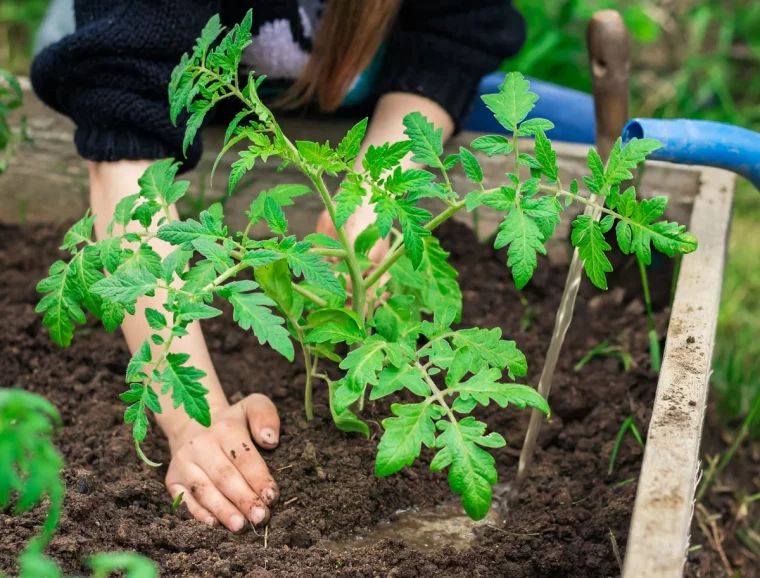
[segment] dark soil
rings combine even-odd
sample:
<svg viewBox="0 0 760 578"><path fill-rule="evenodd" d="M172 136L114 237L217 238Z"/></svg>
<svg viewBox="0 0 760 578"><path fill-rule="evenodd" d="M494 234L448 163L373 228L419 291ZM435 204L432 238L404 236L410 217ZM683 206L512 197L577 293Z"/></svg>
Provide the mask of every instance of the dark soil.
<svg viewBox="0 0 760 578"><path fill-rule="evenodd" d="M373 433L371 441L341 433L331 424L325 387L315 388L315 420L306 424L301 404L304 375L301 363L290 364L237 327L229 313L205 323L204 330L222 382L233 399L258 391L273 397L282 418L281 446L265 456L282 492L266 535L250 531L239 536L195 522L184 509L169 515L170 500L162 483L166 468L151 469L138 460L118 396L125 388L123 374L130 355L119 333L110 335L93 323L79 330L71 349L54 346L33 309L38 299L34 287L58 254L62 229L31 226L21 229L0 227L0 386L18 386L48 397L59 409L65 426L56 441L67 462L65 511L61 528L47 551L70 573L85 573L84 558L98 551L135 550L155 560L163 577L437 577L586 578L619 576L619 570L611 542L611 533L624 554L642 451L629 435L623 444L612 476L606 474L618 427L631 414L645 436L657 379L649 369L647 330L635 266L619 277L618 288L603 294L585 285L558 367L551 399L552 419L544 425L532 477L520 495L509 503L504 528L485 529L479 546L462 550L412 551L401 541L383 541L373 546L342 552L323 549L319 544L359 535L381 521L392 520L397 511L451 500L445 474L428 471L429 452L413 467L384 480L373 476L373 462L382 418L389 415L387 403L371 403L364 411ZM440 232L462 278L465 326L499 327L515 341L530 361L529 383L537 384L567 269L542 262L532 284L523 292L529 307L523 307L503 261L492 250L476 243L469 230L450 224ZM492 429L503 434L510 445L495 452L501 482L513 479L529 413L491 407L483 414ZM15 518L0 512L0 571L14 572L15 557L41 522L42 511ZM572 367L588 350L605 339L625 346L633 358L633 369L626 373L617 359L596 358L578 373ZM687 566L689 576L723 577L719 559L705 548ZM149 457L167 464L170 458L164 438L153 427L144 448ZM656 320L663 335L667 316L661 312Z"/></svg>

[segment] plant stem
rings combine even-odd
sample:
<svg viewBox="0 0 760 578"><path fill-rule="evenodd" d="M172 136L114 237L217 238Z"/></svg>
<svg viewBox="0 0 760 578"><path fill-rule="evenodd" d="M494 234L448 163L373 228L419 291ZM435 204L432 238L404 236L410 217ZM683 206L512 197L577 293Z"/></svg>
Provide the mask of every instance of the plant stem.
<svg viewBox="0 0 760 578"><path fill-rule="evenodd" d="M320 307L327 307L328 304L327 301L318 296L309 290L297 284L292 283L292 287L295 292L301 294L302 296L318 305Z"/></svg>
<svg viewBox="0 0 760 578"><path fill-rule="evenodd" d="M309 171L305 171L317 190L327 210L333 224L338 235L338 239L345 249L345 260L349 270L349 275L352 285L352 299L353 309L363 321L365 317L365 309L366 289L370 286L365 284L359 264L352 244L342 226L338 227L334 204L324 182L320 174L312 175Z"/></svg>
<svg viewBox="0 0 760 578"><path fill-rule="evenodd" d="M637 259L641 278L644 296L647 320L649 329L650 349L651 366L654 371L659 372L661 367L661 355L658 335L654 324L651 297L649 286L646 266L640 257L637 254Z"/></svg>
<svg viewBox="0 0 760 578"><path fill-rule="evenodd" d="M370 288L381 279L385 272L405 254L406 248L401 245L397 250L389 252L383 261L368 277L365 282L365 287ZM464 207L466 203L465 200L461 200L445 210L426 224L425 229L431 231L447 220Z"/></svg>
<svg viewBox="0 0 760 578"><path fill-rule="evenodd" d="M710 470L704 480L700 487L695 500L699 502L714 479L719 476L728 465L741 444L748 435L750 428L754 422L755 418L760 414L760 394L755 399L751 408L744 420L732 444L724 455L716 468Z"/></svg>
<svg viewBox="0 0 760 578"><path fill-rule="evenodd" d="M314 247L308 250L310 252L322 256L329 257L346 258L347 252L343 249L324 248L318 247Z"/></svg>

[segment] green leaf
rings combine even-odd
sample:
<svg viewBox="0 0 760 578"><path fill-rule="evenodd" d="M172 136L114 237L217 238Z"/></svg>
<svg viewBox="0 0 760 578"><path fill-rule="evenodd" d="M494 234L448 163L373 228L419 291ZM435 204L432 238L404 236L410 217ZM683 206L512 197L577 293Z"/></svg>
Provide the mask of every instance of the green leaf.
<svg viewBox="0 0 760 578"><path fill-rule="evenodd" d="M148 322L151 329L158 331L163 329L167 327L167 324L165 316L157 310L148 307L145 311L145 316Z"/></svg>
<svg viewBox="0 0 760 578"><path fill-rule="evenodd" d="M146 377L142 370L144 365L152 361L152 357L149 340L145 339L136 353L132 357L128 365L126 373L126 383L141 381Z"/></svg>
<svg viewBox="0 0 760 578"><path fill-rule="evenodd" d="M474 520L481 520L490 512L492 493L491 486L497 483L498 477L494 464L494 458L479 446L494 447L496 439L484 436L486 425L469 416L456 423L443 420L437 422L438 429L443 430L436 440L436 447L441 449L431 464L431 469L438 470L450 466L448 479L451 488L457 494L462 495L462 503L467 514Z"/></svg>
<svg viewBox="0 0 760 578"><path fill-rule="evenodd" d="M374 335L369 338L359 347L350 352L340 364L340 368L347 371L346 377L343 381L344 394L336 391L336 411L340 413L353 402L362 397L367 385L377 385L379 381L378 373L382 370L385 357L384 351L386 344L381 337Z"/></svg>
<svg viewBox="0 0 760 578"><path fill-rule="evenodd" d="M396 167L391 175L385 180L385 187L387 191L396 194L402 194L410 190L415 190L425 186L434 180L435 176L428 171L420 169L411 169L402 171L401 167Z"/></svg>
<svg viewBox="0 0 760 578"><path fill-rule="evenodd" d="M251 329L261 345L269 343L271 347L292 362L294 358L294 349L287 330L284 326L285 320L273 314L271 310L277 303L263 293L246 293L238 292L230 295L229 299L234 308L233 319L245 330Z"/></svg>
<svg viewBox="0 0 760 578"><path fill-rule="evenodd" d="M304 141L296 141L296 146L299 152L303 157L305 161L318 168L324 169L329 173L333 173L343 167L338 160L335 152L330 147L328 142L323 145L314 142Z"/></svg>
<svg viewBox="0 0 760 578"><path fill-rule="evenodd" d="M114 220L116 224L125 225L131 221L134 207L135 204L140 195L139 193L123 197L117 204L114 213Z"/></svg>
<svg viewBox="0 0 760 578"><path fill-rule="evenodd" d="M114 275L105 278L99 281L92 286L92 291L103 299L126 305L131 305L135 303L139 297L152 293L156 287L157 281L156 277L144 268L133 270L119 270Z"/></svg>
<svg viewBox="0 0 760 578"><path fill-rule="evenodd" d="M395 295L387 300L386 302L382 302L381 307L376 310L373 319L377 332L390 342L396 342L399 338L403 326L411 320L411 307L415 297L408 295Z"/></svg>
<svg viewBox="0 0 760 578"><path fill-rule="evenodd" d="M285 255L276 251L268 249L257 249L259 250L250 251L246 253L242 260L243 263L256 267L260 267L277 261L285 258Z"/></svg>
<svg viewBox="0 0 760 578"><path fill-rule="evenodd" d="M523 353L517 349L515 342L501 339L502 333L500 328L486 329L473 328L455 332L453 343L456 348L467 347L471 358L470 372L476 374L482 370L492 367L502 370L506 368L510 378L521 377L527 374L527 362Z"/></svg>
<svg viewBox="0 0 760 578"><path fill-rule="evenodd" d="M340 191L335 195L334 200L336 204L336 222L337 226L342 227L359 207L363 204L366 191L360 183L352 182L347 180L342 183Z"/></svg>
<svg viewBox="0 0 760 578"><path fill-rule="evenodd" d="M96 216L94 215L90 215L88 210L84 217L73 225L67 232L64 237L63 245L59 248L62 250L71 250L81 243L89 243L91 239L93 226Z"/></svg>
<svg viewBox="0 0 760 578"><path fill-rule="evenodd" d="M122 237L118 236L116 237L111 237L98 242L97 247L100 253L102 264L109 273L114 273L120 264L121 262L122 252L121 247Z"/></svg>
<svg viewBox="0 0 760 578"><path fill-rule="evenodd" d="M453 169L460 160L460 155L456 154L451 154L446 157L443 161L442 165L445 170L449 170Z"/></svg>
<svg viewBox="0 0 760 578"><path fill-rule="evenodd" d="M324 234L320 233L312 233L306 236L305 236L303 240L310 243L314 246L336 249L343 249L343 245L337 240Z"/></svg>
<svg viewBox="0 0 760 578"><path fill-rule="evenodd" d="M303 241L298 243L291 249L287 253L287 261L290 268L297 277L303 275L307 282L313 284L341 297L345 296L345 290L327 262L321 256L307 252L311 247L310 243Z"/></svg>
<svg viewBox="0 0 760 578"><path fill-rule="evenodd" d="M263 266L257 267L254 272L256 279L264 291L268 296L276 301L278 305L283 311L290 312L294 309L294 296L292 287L291 274L290 269L285 261L280 260Z"/></svg>
<svg viewBox="0 0 760 578"><path fill-rule="evenodd" d="M270 197L265 200L264 215L270 229L274 234L282 236L287 235L288 222L280 206L273 198Z"/></svg>
<svg viewBox="0 0 760 578"><path fill-rule="evenodd" d="M517 135L519 137L526 137L536 135L552 129L554 128L554 124L548 120L540 118L533 118L523 122L519 127Z"/></svg>
<svg viewBox="0 0 760 578"><path fill-rule="evenodd" d="M370 145L367 150L362 163L365 170L369 171L370 175L373 180L377 180L386 171L392 169L399 164L401 160L407 155L412 148L412 143L409 141L400 141L391 144L385 143L379 146Z"/></svg>
<svg viewBox="0 0 760 578"><path fill-rule="evenodd" d="M413 112L404 116L403 123L406 128L404 132L409 138L411 142L411 149L414 154L411 160L415 162L438 168L442 166L441 164L440 157L443 153L442 128L436 129L433 123L428 122L427 118L418 112Z"/></svg>
<svg viewBox="0 0 760 578"><path fill-rule="evenodd" d="M610 154L610 157L605 172L605 185L610 186L620 184L633 178L631 171L640 163L644 161L650 153L662 147L662 144L653 139L642 139L632 138L621 151L622 139L618 138Z"/></svg>
<svg viewBox="0 0 760 578"><path fill-rule="evenodd" d="M498 234L495 241L495 248L499 249L508 246L508 257L507 266L511 268L517 289L523 288L531 278L537 266L537 253L546 254L543 235L537 223L525 213L521 206L510 211L500 225Z"/></svg>
<svg viewBox="0 0 760 578"><path fill-rule="evenodd" d="M212 231L208 229L200 223L192 219L188 219L184 221L175 221L162 225L157 232L157 237L162 240L166 241L173 245L181 245L202 238L206 238L213 242L219 237Z"/></svg>
<svg viewBox="0 0 760 578"><path fill-rule="evenodd" d="M337 153L347 164L352 162L356 158L360 151L362 141L365 135L369 120L365 118L358 123L351 129L341 141L337 149Z"/></svg>
<svg viewBox="0 0 760 578"><path fill-rule="evenodd" d="M193 266L189 270L183 277L184 282L182 289L193 294L202 292L202 290L216 279L217 275L215 266L213 261L206 259L198 262Z"/></svg>
<svg viewBox="0 0 760 578"><path fill-rule="evenodd" d="M85 246L71 261L69 267L72 274L71 278L76 285L76 289L78 293L78 299L85 308L93 315L99 319L102 315L102 301L99 295L94 294L92 289L94 285L105 277L101 270L102 264L96 247L90 246Z"/></svg>
<svg viewBox="0 0 760 578"><path fill-rule="evenodd" d="M435 444L435 428L433 419L440 417L437 407L425 403L400 405L394 403L390 409L396 417L384 419L382 423L385 432L378 446L378 452L376 458L375 472L378 477L384 477L392 474L413 463L420 454L422 444L432 448Z"/></svg>
<svg viewBox="0 0 760 578"><path fill-rule="evenodd" d="M579 249L579 256L584 262L584 270L593 284L603 290L607 289L606 273L611 272L613 267L604 253L612 248L605 240L604 235L598 222L589 215L580 215L572 223L571 243Z"/></svg>
<svg viewBox="0 0 760 578"><path fill-rule="evenodd" d="M150 200L166 202L167 195L179 168L179 164L172 159L163 159L151 163L137 182L140 187L140 195L145 198Z"/></svg>
<svg viewBox="0 0 760 578"><path fill-rule="evenodd" d="M127 552L120 552L118 553L107 553L99 554L89 557L87 561L89 565L96 574L105 578L112 572L120 570L124 571L125 578L156 578L159 574L155 563L148 559L135 553Z"/></svg>
<svg viewBox="0 0 760 578"><path fill-rule="evenodd" d="M556 161L556 153L553 149L551 143L542 130L537 130L535 138L535 149L536 161L539 163L542 174L546 177L549 182L557 182L559 171Z"/></svg>
<svg viewBox="0 0 760 578"><path fill-rule="evenodd" d="M389 365L382 370L379 375L379 383L373 387L370 393L370 400L376 400L406 388L415 394L424 397L431 395L431 390L427 383L424 381L422 372L415 365L403 364L401 368L394 367Z"/></svg>
<svg viewBox="0 0 760 578"><path fill-rule="evenodd" d="M509 139L506 137L499 135L488 135L486 136L478 137L471 143L471 147L476 150L486 153L490 157L500 154L503 155L508 155L512 153L514 148Z"/></svg>
<svg viewBox="0 0 760 578"><path fill-rule="evenodd" d="M182 147L183 153L186 157L188 147L192 144L198 131L201 127L204 121L206 114L212 109L212 102L203 100L197 100L190 105L188 109L192 114L188 119L186 125L186 129Z"/></svg>
<svg viewBox="0 0 760 578"><path fill-rule="evenodd" d="M210 409L205 395L209 392L199 381L206 376L205 372L193 367L185 365L190 356L183 353L167 353L166 358L166 363L161 374L161 380L163 384L162 393L167 393L171 391L173 403L175 409L182 405L189 417L207 428L211 423Z"/></svg>
<svg viewBox="0 0 760 578"><path fill-rule="evenodd" d="M190 321L212 318L222 314L220 310L209 306L203 303L199 303L185 302L180 305L179 312L179 322L183 323Z"/></svg>
<svg viewBox="0 0 760 578"><path fill-rule="evenodd" d="M341 413L337 413L335 406L336 389L338 389L340 382L328 382L329 392L329 401L331 413L335 424L342 431L349 433L360 433L369 439L370 435L369 429L366 423L357 418L351 411L344 409Z"/></svg>
<svg viewBox="0 0 760 578"><path fill-rule="evenodd" d="M344 324L333 322L328 322L313 329L306 335L306 343L345 343L349 345L362 341L366 338L366 333L355 324Z"/></svg>
<svg viewBox="0 0 760 578"><path fill-rule="evenodd" d="M517 130L518 124L524 120L527 115L533 108L538 98L536 94L529 91L530 83L518 72L510 72L505 77L505 81L500 85L498 94L485 95L481 97L485 104L494 114L497 121L508 130L513 132Z"/></svg>
<svg viewBox="0 0 760 578"><path fill-rule="evenodd" d="M146 243L142 243L135 252L128 248L125 252L126 257L121 267L121 271L134 270L138 270L144 268L148 270L154 276L159 277L161 272L161 257Z"/></svg>
<svg viewBox="0 0 760 578"><path fill-rule="evenodd" d="M476 183L481 183L483 180L483 171L477 159L470 151L463 147L460 147L460 157L465 174L467 178Z"/></svg>
<svg viewBox="0 0 760 578"><path fill-rule="evenodd" d="M482 370L465 382L448 385L450 390L458 392L463 400L474 399L483 406L488 406L490 399L505 409L510 402L520 408L524 410L526 406L538 409L548 415L549 407L545 399L534 389L528 386L516 384L507 384L499 383L501 376L501 370L494 368Z"/></svg>
<svg viewBox="0 0 760 578"><path fill-rule="evenodd" d="M407 201L401 201L395 204L399 208L398 217L402 227L404 242L407 252L408 257L415 268L419 268L422 263L425 251L424 238L431 236L431 232L423 226L423 222L432 218L432 214L425 210L417 207L413 204Z"/></svg>
<svg viewBox="0 0 760 578"><path fill-rule="evenodd" d="M192 246L202 255L212 262L220 273L225 270L234 266L234 263L230 256L230 252L222 246L210 239L201 237L196 239L192 242Z"/></svg>

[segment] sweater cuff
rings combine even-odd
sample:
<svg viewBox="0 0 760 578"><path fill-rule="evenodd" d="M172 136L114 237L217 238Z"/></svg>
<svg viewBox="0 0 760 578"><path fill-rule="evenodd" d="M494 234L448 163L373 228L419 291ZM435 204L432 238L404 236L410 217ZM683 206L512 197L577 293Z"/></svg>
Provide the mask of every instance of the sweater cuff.
<svg viewBox="0 0 760 578"><path fill-rule="evenodd" d="M117 162L123 160L155 160L167 158L174 158L181 162L179 174L192 170L200 161L202 154L202 143L199 135L187 149L187 158L183 158L174 148L150 135L126 131L118 131L87 126L81 126L76 129L74 137L75 144L80 155L87 160L95 162Z"/></svg>

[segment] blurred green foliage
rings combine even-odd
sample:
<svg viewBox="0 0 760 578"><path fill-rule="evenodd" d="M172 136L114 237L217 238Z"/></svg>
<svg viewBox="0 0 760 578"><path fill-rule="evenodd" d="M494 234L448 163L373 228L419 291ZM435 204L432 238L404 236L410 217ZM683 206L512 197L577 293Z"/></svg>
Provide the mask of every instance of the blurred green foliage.
<svg viewBox="0 0 760 578"><path fill-rule="evenodd" d="M586 53L585 30L588 21L596 10L614 8L622 13L634 40L631 85L633 100L632 112L638 116L674 118L684 117L714 120L750 127L760 123L760 2L741 0L683 0L679 2L665 2L634 0L558 0L551 2L535 2L531 0L515 0L515 4L527 20L528 40L519 56L504 62L504 70L518 70L529 76L590 92L590 76Z"/></svg>
<svg viewBox="0 0 760 578"><path fill-rule="evenodd" d="M16 74L24 74L29 67L35 33L43 19L49 0L0 0L0 68L5 68Z"/></svg>

